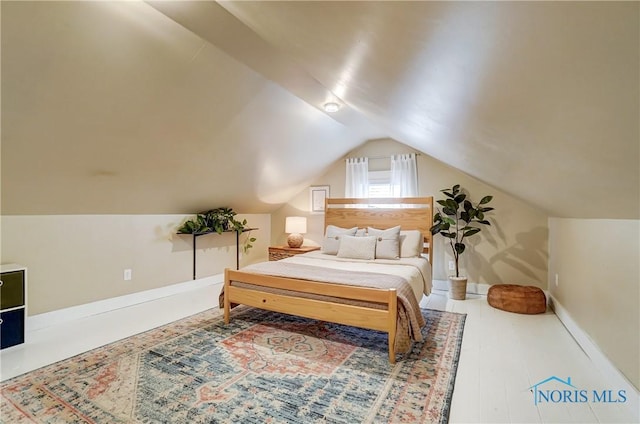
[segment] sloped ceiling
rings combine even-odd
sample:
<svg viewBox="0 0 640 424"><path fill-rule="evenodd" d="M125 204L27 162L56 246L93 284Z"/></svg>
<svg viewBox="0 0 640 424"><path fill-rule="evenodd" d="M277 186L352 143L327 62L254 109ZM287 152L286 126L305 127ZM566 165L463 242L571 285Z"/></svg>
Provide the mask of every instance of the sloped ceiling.
<svg viewBox="0 0 640 424"><path fill-rule="evenodd" d="M2 2L2 214L127 214L186 213L227 205L242 213L268 212L299 192L332 163L369 138L382 135L369 127L363 130L343 125L143 2Z"/></svg>
<svg viewBox="0 0 640 424"><path fill-rule="evenodd" d="M349 151L371 138L391 137L547 211L552 216L584 218L640 218L640 3L634 2L163 2L110 2L2 2L2 213L157 213L188 212L225 203L243 212L263 212L275 209ZM319 106L334 95L345 107L329 116Z"/></svg>

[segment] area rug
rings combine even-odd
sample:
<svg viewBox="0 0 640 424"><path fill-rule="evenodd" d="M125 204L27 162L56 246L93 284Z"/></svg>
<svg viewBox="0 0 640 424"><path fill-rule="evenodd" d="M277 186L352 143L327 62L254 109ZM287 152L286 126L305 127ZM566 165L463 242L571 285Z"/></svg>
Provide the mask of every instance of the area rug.
<svg viewBox="0 0 640 424"><path fill-rule="evenodd" d="M466 315L422 309L427 323L423 330L424 342L416 343L410 353L399 357L394 366L388 362L386 333L332 324L242 306L233 311L231 325L225 326L218 309L213 309L53 364L1 383L1 423L259 423L447 423Z"/></svg>

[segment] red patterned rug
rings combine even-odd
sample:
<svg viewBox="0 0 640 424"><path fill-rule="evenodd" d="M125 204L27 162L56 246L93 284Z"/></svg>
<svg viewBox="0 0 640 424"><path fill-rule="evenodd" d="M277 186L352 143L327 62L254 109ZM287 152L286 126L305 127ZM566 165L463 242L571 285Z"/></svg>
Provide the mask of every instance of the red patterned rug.
<svg viewBox="0 0 640 424"><path fill-rule="evenodd" d="M414 344L413 350L394 365L388 363L386 334L244 307L233 310L231 324L225 327L218 309L213 309L85 353L1 383L0 422L5 423L302 423L358 423L365 422L416 423L447 422L462 338L465 315L422 309L427 323L423 330L425 342Z"/></svg>

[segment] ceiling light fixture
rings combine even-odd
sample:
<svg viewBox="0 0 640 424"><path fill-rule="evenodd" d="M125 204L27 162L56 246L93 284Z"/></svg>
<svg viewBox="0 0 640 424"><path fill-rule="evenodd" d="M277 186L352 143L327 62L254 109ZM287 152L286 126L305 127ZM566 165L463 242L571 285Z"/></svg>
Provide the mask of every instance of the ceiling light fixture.
<svg viewBox="0 0 640 424"><path fill-rule="evenodd" d="M324 104L323 107L326 112L331 113L337 112L340 108L341 107L338 103L334 102L328 102Z"/></svg>

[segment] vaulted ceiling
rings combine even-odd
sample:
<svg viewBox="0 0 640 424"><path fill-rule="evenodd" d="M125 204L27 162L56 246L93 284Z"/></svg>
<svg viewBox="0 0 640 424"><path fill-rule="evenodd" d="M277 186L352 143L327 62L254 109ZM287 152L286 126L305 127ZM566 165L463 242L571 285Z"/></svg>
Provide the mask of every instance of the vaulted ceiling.
<svg viewBox="0 0 640 424"><path fill-rule="evenodd" d="M371 139L390 137L534 205L553 216L587 218L640 218L640 2L203 2L199 1L101 2L2 2L2 214L145 213L187 213L217 205L229 205L242 212L270 212L292 197L351 150ZM338 113L328 115L320 106L329 99L344 105Z"/></svg>

